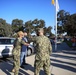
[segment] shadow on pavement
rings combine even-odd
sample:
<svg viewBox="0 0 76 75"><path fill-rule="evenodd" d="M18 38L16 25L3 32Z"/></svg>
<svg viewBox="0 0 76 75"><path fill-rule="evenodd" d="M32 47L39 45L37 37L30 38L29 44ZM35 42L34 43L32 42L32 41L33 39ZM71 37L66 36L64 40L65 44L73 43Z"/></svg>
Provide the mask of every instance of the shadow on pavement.
<svg viewBox="0 0 76 75"><path fill-rule="evenodd" d="M7 59L3 60L5 59L1 60L0 64L0 68L5 74L6 75L11 75L11 73L14 74L11 72L13 68L13 61L9 59ZM19 75L31 75L29 74L26 72L25 71L25 70L29 70L33 72L34 72L34 67L29 64L24 66L26 67L24 69L20 68L19 73ZM43 70L41 70L40 73L40 75L45 75ZM50 74L53 75L55 74Z"/></svg>
<svg viewBox="0 0 76 75"><path fill-rule="evenodd" d="M0 65L0 69L7 75L11 75L11 72L10 74L12 67L9 63L8 65L8 62L1 62ZM2 63L4 64L1 64Z"/></svg>
<svg viewBox="0 0 76 75"><path fill-rule="evenodd" d="M0 65L0 69L6 74L4 75L11 75L12 72L11 72L13 68L13 62L11 60L5 59L6 60L2 59L4 60L1 59ZM26 70L30 70L34 72L34 68L30 65L27 65L25 68L24 70L23 70L23 69L20 68L19 73L19 75L30 75L24 71L25 69Z"/></svg>
<svg viewBox="0 0 76 75"><path fill-rule="evenodd" d="M76 55L76 50L62 50L63 53L68 54Z"/></svg>
<svg viewBox="0 0 76 75"><path fill-rule="evenodd" d="M42 70L41 70L39 75L45 75L44 71ZM50 74L53 75L55 74Z"/></svg>
<svg viewBox="0 0 76 75"><path fill-rule="evenodd" d="M19 71L19 75L30 75L21 69Z"/></svg>
<svg viewBox="0 0 76 75"><path fill-rule="evenodd" d="M71 62L68 60L75 61L76 61L76 50L73 50L64 42L58 45L57 46L57 50L55 50L55 45L51 46L53 47L53 52L51 56L52 57L54 58L49 59L52 61L51 64L52 65L56 67L57 67L67 70L74 72L76 72L76 67L75 69L76 63L75 62ZM57 60L57 58L58 58L58 59ZM63 59L64 59L64 60L63 61Z"/></svg>
<svg viewBox="0 0 76 75"><path fill-rule="evenodd" d="M9 60L5 58L0 58L0 62L7 62Z"/></svg>
<svg viewBox="0 0 76 75"><path fill-rule="evenodd" d="M29 64L27 65L25 65L25 70L29 70L33 72L34 72L34 67L33 67ZM41 70L39 75L45 75L44 71L42 70ZM29 74L24 74L27 75ZM53 75L52 73L51 75Z"/></svg>
<svg viewBox="0 0 76 75"><path fill-rule="evenodd" d="M58 53L54 53L53 55L52 53L52 57L54 57L54 59L52 58L49 60L53 61L51 64L56 67L62 68L73 72L76 72L76 67L75 69L76 63L74 62L75 63L67 61L63 60L64 59L71 60L75 61L76 60L76 56L75 55L71 56L72 55L66 55L62 54L62 56L60 53L56 54ZM59 59L56 59L57 58Z"/></svg>
<svg viewBox="0 0 76 75"><path fill-rule="evenodd" d="M70 66L65 65L56 63L51 63L53 66L61 68L74 72L76 72L76 68L74 68Z"/></svg>
<svg viewBox="0 0 76 75"><path fill-rule="evenodd" d="M34 67L32 65L28 64L29 65L23 65L26 67L23 69L27 70L31 70L30 71L34 72Z"/></svg>
<svg viewBox="0 0 76 75"><path fill-rule="evenodd" d="M63 55L56 54L52 54L53 57L57 57L66 59L75 60L76 60L76 57Z"/></svg>
<svg viewBox="0 0 76 75"><path fill-rule="evenodd" d="M76 66L76 64L75 63L67 62L55 59L52 59L51 57L51 61L54 61L59 63L68 64L74 66Z"/></svg>

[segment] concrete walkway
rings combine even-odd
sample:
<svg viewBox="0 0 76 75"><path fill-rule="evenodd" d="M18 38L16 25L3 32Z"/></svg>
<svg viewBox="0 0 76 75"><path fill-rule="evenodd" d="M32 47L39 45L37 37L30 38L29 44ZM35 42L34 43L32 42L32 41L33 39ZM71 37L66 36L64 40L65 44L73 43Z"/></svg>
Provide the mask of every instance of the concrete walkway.
<svg viewBox="0 0 76 75"><path fill-rule="evenodd" d="M51 61L52 67L51 66L52 74L55 75L76 75L76 50L72 50L66 43L61 43L63 44L58 44L57 52L53 52L51 57ZM54 45L53 48L54 50Z"/></svg>
<svg viewBox="0 0 76 75"><path fill-rule="evenodd" d="M61 43L63 44L59 44L58 47L57 52L53 52L51 56L50 55L51 64L50 69L52 74L50 75L76 75L76 50L70 50L72 49L68 47L66 43ZM19 75L34 75L34 59L35 55L32 55L26 58L26 62L29 64L25 66L25 69L20 68ZM0 60L0 75L14 75L11 71L13 67L12 59L7 59L9 60L4 61L6 60ZM41 70L40 75L45 75L43 70ZM53 51L54 49L54 44L53 46Z"/></svg>

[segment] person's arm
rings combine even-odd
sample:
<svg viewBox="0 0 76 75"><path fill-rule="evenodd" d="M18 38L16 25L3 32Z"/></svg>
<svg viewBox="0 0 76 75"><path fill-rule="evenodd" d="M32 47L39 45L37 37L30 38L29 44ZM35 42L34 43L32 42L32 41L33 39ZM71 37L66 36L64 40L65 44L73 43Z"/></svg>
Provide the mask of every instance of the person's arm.
<svg viewBox="0 0 76 75"><path fill-rule="evenodd" d="M29 43L28 43L23 40L21 40L21 44L23 44L27 46L29 46Z"/></svg>
<svg viewBox="0 0 76 75"><path fill-rule="evenodd" d="M36 41L36 37L30 37L28 40L28 42L35 42Z"/></svg>

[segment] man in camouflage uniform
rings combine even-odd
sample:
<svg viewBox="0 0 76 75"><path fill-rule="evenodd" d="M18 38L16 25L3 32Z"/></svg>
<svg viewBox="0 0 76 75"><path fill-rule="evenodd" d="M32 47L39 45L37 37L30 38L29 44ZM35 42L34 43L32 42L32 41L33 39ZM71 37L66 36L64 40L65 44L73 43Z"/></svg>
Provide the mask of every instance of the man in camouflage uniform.
<svg viewBox="0 0 76 75"><path fill-rule="evenodd" d="M35 69L35 75L39 75L40 69L43 68L45 73L45 75L51 75L50 68L50 63L51 65L50 60L50 55L52 51L52 48L49 38L48 38L45 36L44 36L43 32L44 34L43 28L39 28L37 31L37 34L38 36L32 39L35 43L36 45L36 50L35 61L34 65Z"/></svg>

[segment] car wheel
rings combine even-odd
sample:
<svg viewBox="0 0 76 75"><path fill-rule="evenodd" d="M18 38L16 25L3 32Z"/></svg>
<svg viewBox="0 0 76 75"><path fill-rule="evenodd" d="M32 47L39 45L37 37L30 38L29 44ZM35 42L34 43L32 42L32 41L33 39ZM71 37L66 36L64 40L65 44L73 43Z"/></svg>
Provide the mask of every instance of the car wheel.
<svg viewBox="0 0 76 75"><path fill-rule="evenodd" d="M27 51L27 54L28 56L32 54L30 47Z"/></svg>

